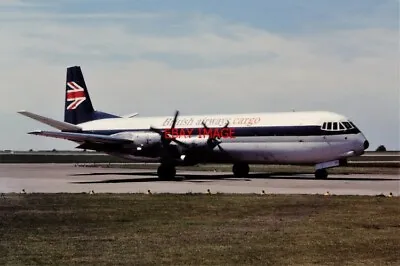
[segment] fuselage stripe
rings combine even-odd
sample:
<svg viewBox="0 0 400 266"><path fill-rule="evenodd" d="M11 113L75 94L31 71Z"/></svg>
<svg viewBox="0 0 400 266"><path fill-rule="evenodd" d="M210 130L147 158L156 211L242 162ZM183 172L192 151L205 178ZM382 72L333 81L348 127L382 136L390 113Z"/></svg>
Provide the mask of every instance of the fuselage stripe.
<svg viewBox="0 0 400 266"><path fill-rule="evenodd" d="M349 129L351 130L330 131L322 130L320 126L264 126L260 127L229 127L234 137L262 136L315 136L357 134L361 132L357 128ZM110 135L123 132L151 132L148 128L140 129L115 129L111 130L107 129L101 130L85 130L82 132L89 133L105 135ZM204 134L203 128L178 128L189 133L194 136ZM209 127L212 129L219 129L216 127Z"/></svg>

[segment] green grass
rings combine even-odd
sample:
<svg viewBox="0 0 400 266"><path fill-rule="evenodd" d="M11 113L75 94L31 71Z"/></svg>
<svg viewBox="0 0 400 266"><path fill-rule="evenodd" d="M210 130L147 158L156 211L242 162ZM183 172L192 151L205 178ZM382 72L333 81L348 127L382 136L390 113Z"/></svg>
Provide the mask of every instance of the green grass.
<svg viewBox="0 0 400 266"><path fill-rule="evenodd" d="M101 194L7 194L0 201L0 265L41 265L45 264L66 265L78 264L95 265L281 265L400 265L400 259L398 255L400 240L400 199L395 197L289 195L187 195Z"/></svg>

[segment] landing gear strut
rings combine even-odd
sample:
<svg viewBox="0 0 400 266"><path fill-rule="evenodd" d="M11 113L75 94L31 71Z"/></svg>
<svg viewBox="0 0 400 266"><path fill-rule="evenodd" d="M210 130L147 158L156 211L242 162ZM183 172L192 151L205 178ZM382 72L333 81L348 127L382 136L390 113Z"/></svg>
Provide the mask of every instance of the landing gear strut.
<svg viewBox="0 0 400 266"><path fill-rule="evenodd" d="M166 164L162 164L158 167L157 174L159 178L159 179L164 180L175 180L176 170L174 165Z"/></svg>
<svg viewBox="0 0 400 266"><path fill-rule="evenodd" d="M328 173L326 169L319 169L315 171L315 178L318 179L326 179L328 177Z"/></svg>
<svg viewBox="0 0 400 266"><path fill-rule="evenodd" d="M237 163L233 165L232 170L233 173L235 177L246 177L248 175L249 171L249 165L245 163Z"/></svg>

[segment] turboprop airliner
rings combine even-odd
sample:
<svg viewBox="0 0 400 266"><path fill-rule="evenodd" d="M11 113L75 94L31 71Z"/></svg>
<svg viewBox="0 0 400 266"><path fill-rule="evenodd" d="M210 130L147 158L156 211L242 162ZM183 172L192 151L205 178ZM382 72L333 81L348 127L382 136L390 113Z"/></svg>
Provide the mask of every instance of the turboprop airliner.
<svg viewBox="0 0 400 266"><path fill-rule="evenodd" d="M173 180L176 175L176 167L212 163L231 164L234 177L246 177L250 172L249 164L315 165L315 178L324 179L328 177L327 169L346 164L348 157L361 156L369 146L368 140L355 124L343 115L325 111L259 113L201 115L179 116L178 110L173 117L166 116L154 117L141 117L136 113L125 116L121 116L94 110L80 66L67 67L65 98L64 121L56 120L26 111L20 111L19 113L57 129L53 131L34 131L27 134L63 139L77 143L77 148L97 151L128 159L134 162L156 162L160 164L157 171L158 177L162 180Z"/></svg>

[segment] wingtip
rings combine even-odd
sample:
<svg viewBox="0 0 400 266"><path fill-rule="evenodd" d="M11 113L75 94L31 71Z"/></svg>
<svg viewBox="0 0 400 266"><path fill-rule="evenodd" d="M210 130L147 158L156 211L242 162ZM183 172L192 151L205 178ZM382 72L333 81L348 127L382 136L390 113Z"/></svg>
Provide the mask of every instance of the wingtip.
<svg viewBox="0 0 400 266"><path fill-rule="evenodd" d="M39 134L43 131L41 130L37 130L29 132L26 134L37 135L35 134Z"/></svg>

